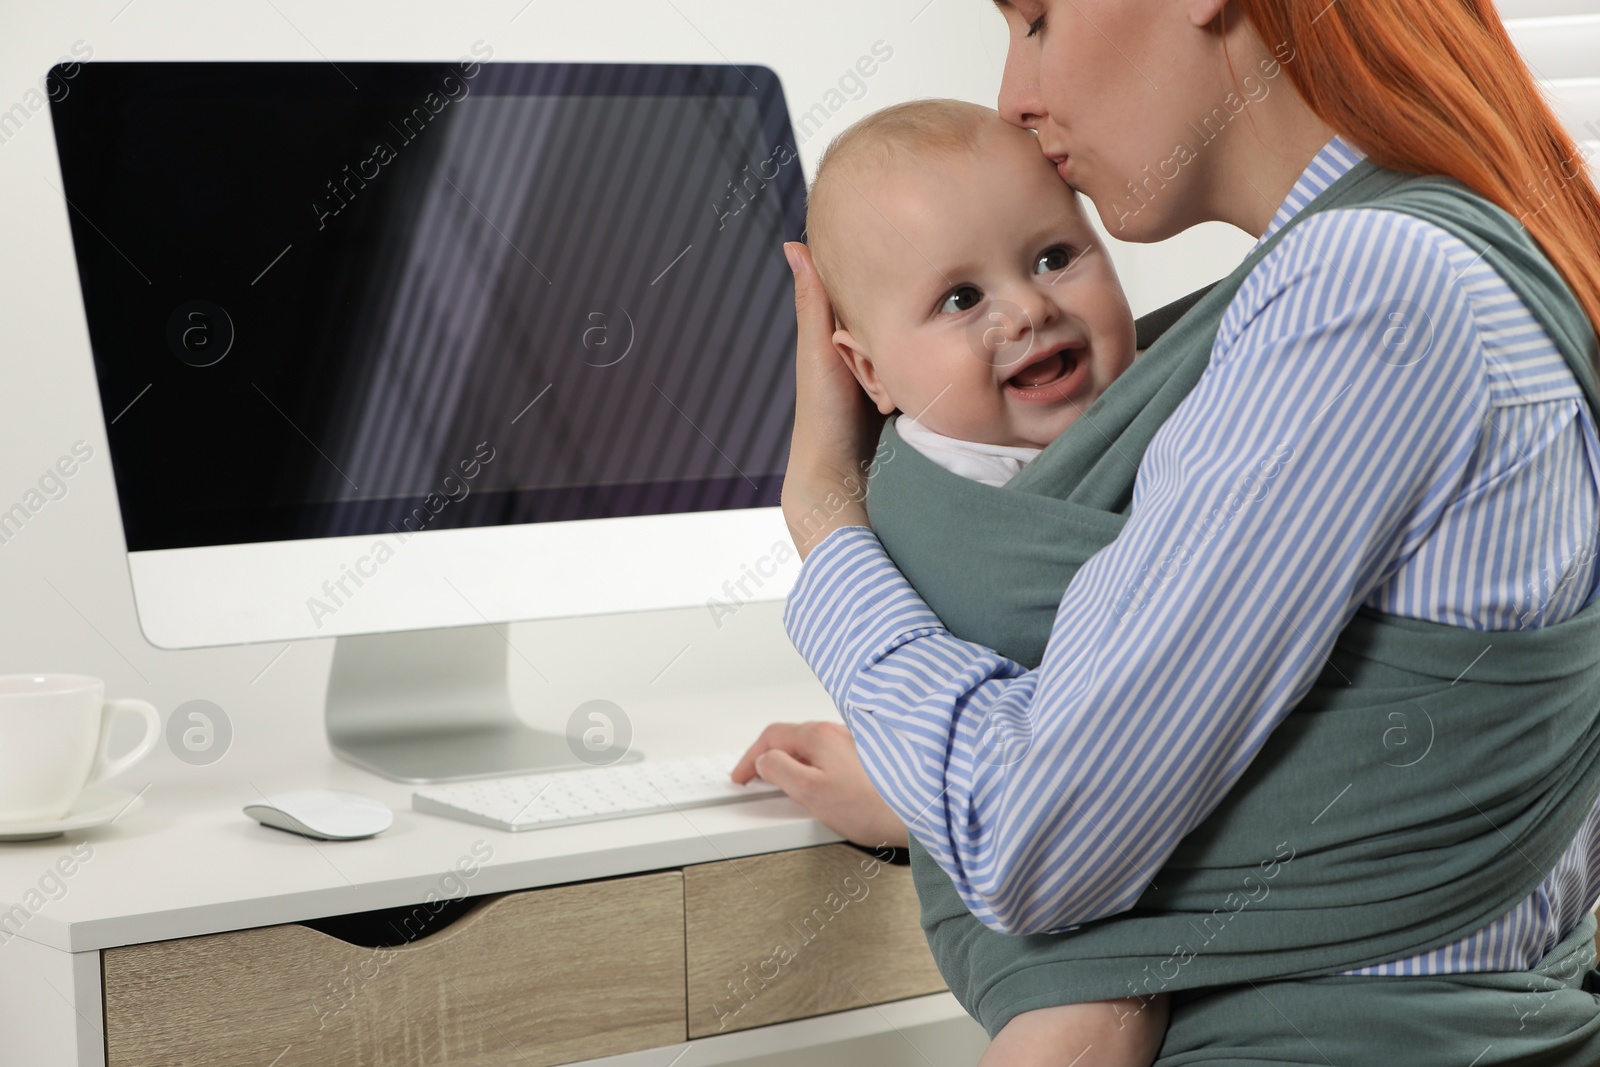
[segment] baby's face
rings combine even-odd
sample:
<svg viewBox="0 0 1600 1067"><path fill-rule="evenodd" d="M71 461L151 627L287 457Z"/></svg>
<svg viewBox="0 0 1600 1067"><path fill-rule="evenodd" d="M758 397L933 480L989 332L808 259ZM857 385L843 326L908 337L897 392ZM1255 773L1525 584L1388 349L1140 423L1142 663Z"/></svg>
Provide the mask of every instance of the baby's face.
<svg viewBox="0 0 1600 1067"><path fill-rule="evenodd" d="M862 196L849 198L846 258L855 322L833 335L862 384L885 415L898 408L937 433L965 440L1003 445L1043 447L1057 436L1133 361L1135 350L1133 318L1112 264L1070 190L1027 132L1009 126L986 134L978 150L852 177Z"/></svg>

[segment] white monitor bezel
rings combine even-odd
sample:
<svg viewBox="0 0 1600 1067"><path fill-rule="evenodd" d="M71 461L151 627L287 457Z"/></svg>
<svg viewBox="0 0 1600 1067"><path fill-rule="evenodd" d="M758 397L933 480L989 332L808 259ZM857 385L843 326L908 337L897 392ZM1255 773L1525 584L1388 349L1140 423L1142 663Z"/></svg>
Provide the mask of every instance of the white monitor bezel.
<svg viewBox="0 0 1600 1067"><path fill-rule="evenodd" d="M320 538L127 553L138 619L146 639L161 649L185 649L700 606L720 618L747 602L783 599L798 576L799 561L779 508L759 508L436 530L414 533Z"/></svg>

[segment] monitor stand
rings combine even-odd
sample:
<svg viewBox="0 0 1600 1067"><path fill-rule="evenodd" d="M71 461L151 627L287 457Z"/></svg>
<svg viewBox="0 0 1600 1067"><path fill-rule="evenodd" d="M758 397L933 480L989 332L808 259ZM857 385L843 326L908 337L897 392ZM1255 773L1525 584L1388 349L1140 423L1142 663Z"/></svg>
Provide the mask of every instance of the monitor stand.
<svg viewBox="0 0 1600 1067"><path fill-rule="evenodd" d="M410 783L438 782L588 767L566 735L530 728L512 710L508 679L508 639L499 627L485 625L337 637L327 692L326 725L330 747L340 759L390 779ZM637 760L642 755L632 750L613 762Z"/></svg>

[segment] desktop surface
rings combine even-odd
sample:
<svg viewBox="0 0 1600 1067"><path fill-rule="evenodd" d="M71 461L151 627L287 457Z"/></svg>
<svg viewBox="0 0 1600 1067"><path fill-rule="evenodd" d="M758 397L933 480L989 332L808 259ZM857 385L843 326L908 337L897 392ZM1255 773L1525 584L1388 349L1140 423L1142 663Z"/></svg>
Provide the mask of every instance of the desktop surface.
<svg viewBox="0 0 1600 1067"><path fill-rule="evenodd" d="M15 935L54 948L75 952L396 907L435 897L484 894L629 874L839 841L838 837L784 795L715 807L512 833L411 811L409 785L385 781L334 758L319 735L315 715L285 716L292 729L263 728L205 774L174 760L151 760L118 782L142 797L111 825L61 838L0 846L0 881L11 893L33 885L63 854L89 846L58 899L50 899L16 928ZM638 746L663 757L694 755L752 741L768 722L834 716L820 686L779 685L627 703ZM370 795L395 809L394 827L372 839L342 842L311 841L260 825L242 813L241 806L272 792L303 788L345 789ZM463 882L457 864L465 858L476 872Z"/></svg>

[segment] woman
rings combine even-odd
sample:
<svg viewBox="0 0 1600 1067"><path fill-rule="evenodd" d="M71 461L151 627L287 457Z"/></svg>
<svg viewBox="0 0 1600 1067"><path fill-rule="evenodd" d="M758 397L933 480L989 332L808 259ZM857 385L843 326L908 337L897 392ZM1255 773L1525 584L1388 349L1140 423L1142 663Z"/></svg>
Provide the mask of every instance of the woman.
<svg viewBox="0 0 1600 1067"><path fill-rule="evenodd" d="M1595 436L1594 325L1600 321L1600 198L1485 0L1119 0L1017 0L999 5L1012 33L999 105L1094 203L1110 233L1155 242L1204 220L1228 221L1262 238L1251 261L1179 323L1210 349L1155 433L1139 436L1103 411L1126 381L1169 373L1172 358L1128 372L1047 454L1090 453L1092 431L1111 440L1084 481L1116 491L1119 464L1138 465L1130 499L1099 493L1119 530L1072 575L1036 669L968 640L910 587L871 528L861 486L879 429L828 339L832 317L803 249L792 249L800 327L796 427L782 505L806 564L785 618L792 638L842 707L866 771L842 735L817 726L769 729L735 770L776 780L848 837L870 843L902 837L907 823L973 915L923 915L942 966L1003 936L1082 928L1068 942L1117 927L1205 868L1206 848L1249 811L1266 861L1280 839L1316 842L1288 860L1273 903L1230 922L1235 943L1296 915L1338 915L1279 964L1263 966L1269 943L1204 945L1147 992L1178 991L1163 1062L1257 1062L1372 1062L1404 1041L1404 1062L1571 1063L1600 1061L1600 1016L1581 979L1593 964L1591 907L1600 884L1596 705L1594 555L1600 512L1600 440ZM1352 684L1423 695L1372 722L1388 771L1353 761L1349 788L1298 798L1271 774L1318 717L1296 714L1349 672ZM1350 190L1380 165L1387 172L1450 176L1477 193L1459 214L1409 206L1399 183L1364 198ZM1493 733L1504 765L1462 755L1489 736L1462 710L1477 700L1520 701L1541 701L1537 734ZM1357 664L1352 645L1384 628L1432 658L1474 636L1480 657L1424 664L1426 686L1401 662ZM1378 929L1383 840L1398 902L1435 901ZM1366 849L1335 897L1318 897L1340 867L1315 865L1361 838ZM1567 676L1517 674L1561 659L1584 660ZM1317 757L1335 765L1357 746L1344 735ZM994 1032L981 990L956 990ZM1463 865L1468 821L1477 823L1477 859ZM1574 637L1555 656L1538 634Z"/></svg>

